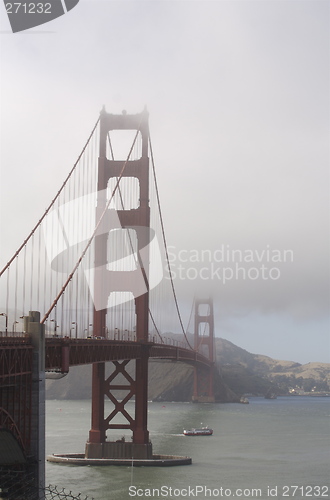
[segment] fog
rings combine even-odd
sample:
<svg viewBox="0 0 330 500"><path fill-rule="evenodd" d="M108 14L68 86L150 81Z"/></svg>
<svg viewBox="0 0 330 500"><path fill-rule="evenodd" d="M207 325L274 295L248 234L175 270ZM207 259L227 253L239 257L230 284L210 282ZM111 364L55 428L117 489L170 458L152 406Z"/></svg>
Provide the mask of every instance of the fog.
<svg viewBox="0 0 330 500"><path fill-rule="evenodd" d="M216 321L216 334L252 352L300 362L329 361L329 3L325 1L160 1L81 1L67 14L50 23L13 35L2 4L0 33L1 53L1 263L5 264L43 213L77 158L104 105L110 113L139 113L146 104L150 115L150 130L167 239L172 255L172 267L179 301L187 317L194 296L213 296ZM224 251L222 261L219 254L223 250L237 250L236 257Z"/></svg>

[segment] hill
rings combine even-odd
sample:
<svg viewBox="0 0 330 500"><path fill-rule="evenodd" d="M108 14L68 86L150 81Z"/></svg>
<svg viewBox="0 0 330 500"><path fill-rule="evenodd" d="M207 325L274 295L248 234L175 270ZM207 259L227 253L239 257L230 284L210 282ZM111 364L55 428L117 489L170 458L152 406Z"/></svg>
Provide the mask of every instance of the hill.
<svg viewBox="0 0 330 500"><path fill-rule="evenodd" d="M275 392L284 394L289 393L292 388L297 388L302 391L310 391L314 388L318 391L330 391L330 364L326 363L311 362L303 365L294 361L280 360L274 359L263 355L251 353L243 349L224 339L217 338L215 342L217 362L221 370L224 375L224 379L233 390L236 390L232 383L226 378L225 374L231 374L236 373L237 377L242 379L243 375L242 369L246 369L246 374L252 374L261 378L269 382L269 389L272 385ZM254 393L259 391L244 391ZM240 372L242 377L237 376Z"/></svg>

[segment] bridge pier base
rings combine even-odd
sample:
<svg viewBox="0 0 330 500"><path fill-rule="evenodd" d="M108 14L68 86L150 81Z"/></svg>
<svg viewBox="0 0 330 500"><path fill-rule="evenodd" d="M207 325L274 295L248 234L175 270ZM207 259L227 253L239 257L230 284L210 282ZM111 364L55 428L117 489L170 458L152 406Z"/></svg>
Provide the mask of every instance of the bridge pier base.
<svg viewBox="0 0 330 500"><path fill-rule="evenodd" d="M144 444L136 444L132 442L120 442L122 441L110 442L101 443L94 443L86 442L85 457L88 459L128 459L132 458L137 459L152 459L152 443Z"/></svg>
<svg viewBox="0 0 330 500"><path fill-rule="evenodd" d="M192 397L192 402L195 403L213 403L215 402L215 398L214 397L204 396L193 397L195 396Z"/></svg>

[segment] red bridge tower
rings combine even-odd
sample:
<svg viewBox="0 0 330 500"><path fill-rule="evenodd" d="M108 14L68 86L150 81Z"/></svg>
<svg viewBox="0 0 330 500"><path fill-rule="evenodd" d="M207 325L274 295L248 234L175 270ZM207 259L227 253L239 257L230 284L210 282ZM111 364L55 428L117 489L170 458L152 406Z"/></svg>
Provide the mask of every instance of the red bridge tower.
<svg viewBox="0 0 330 500"><path fill-rule="evenodd" d="M86 447L86 458L152 458L152 449L147 428L147 395L149 350L148 335L149 287L148 283L149 267L148 245L150 241L149 174L148 141L148 114L146 110L136 115L129 115L125 113L118 115L109 114L102 110L100 118L100 147L98 169L98 198L96 212L96 221L107 209L108 197L107 193L108 183L111 178L118 184L121 178L137 178L139 186L139 206L133 209L109 210L101 229L95 239L94 300L95 307L94 316L94 336L105 336L108 298L112 292L131 292L135 301L136 341L142 345L140 358L135 361L135 380L125 369L130 360L113 361L114 371L109 377L105 376L105 363L94 363L93 368L92 391L92 425ZM136 270L122 271L109 270L107 266L108 244L109 232L117 227L125 229L133 229L136 234L136 248L132 250L137 254L138 264ZM135 130L140 133L142 141L142 156L137 160L117 161L107 158L107 137L110 130ZM133 433L132 442L114 442L106 441L106 433L108 429L129 429ZM104 415L104 402L106 396L114 403L114 409L108 416ZM131 398L135 398L135 417L131 416L124 406ZM123 400L119 401L116 396L118 390L124 390L128 393ZM119 415L124 423L113 423L114 418ZM121 382L115 382L118 374L121 378ZM121 383L124 376L125 384Z"/></svg>

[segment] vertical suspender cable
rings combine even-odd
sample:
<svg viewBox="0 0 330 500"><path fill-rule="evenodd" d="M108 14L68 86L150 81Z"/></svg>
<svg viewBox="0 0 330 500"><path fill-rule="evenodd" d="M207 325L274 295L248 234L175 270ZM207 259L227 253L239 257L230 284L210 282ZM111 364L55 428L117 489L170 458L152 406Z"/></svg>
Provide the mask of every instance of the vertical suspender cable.
<svg viewBox="0 0 330 500"><path fill-rule="evenodd" d="M30 302L32 308L33 306L33 275L34 271L33 264L34 246L34 232L31 239L32 244L31 255L31 266L30 270L31 276L30 297Z"/></svg>
<svg viewBox="0 0 330 500"><path fill-rule="evenodd" d="M26 288L26 244L24 248L23 267L23 298L22 307L22 311L23 317L25 314L25 302L26 296L25 298Z"/></svg>
<svg viewBox="0 0 330 500"><path fill-rule="evenodd" d="M39 299L40 295L40 276L41 256L41 231L39 227L38 236L38 254L39 258L38 258L37 277L37 307L39 311L40 309Z"/></svg>
<svg viewBox="0 0 330 500"><path fill-rule="evenodd" d="M17 314L17 302L18 284L18 256L16 259L16 268L15 285L15 299L14 316L14 321L13 326L15 325Z"/></svg>

